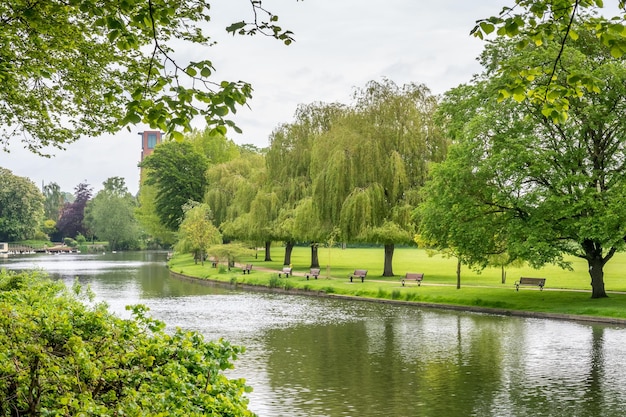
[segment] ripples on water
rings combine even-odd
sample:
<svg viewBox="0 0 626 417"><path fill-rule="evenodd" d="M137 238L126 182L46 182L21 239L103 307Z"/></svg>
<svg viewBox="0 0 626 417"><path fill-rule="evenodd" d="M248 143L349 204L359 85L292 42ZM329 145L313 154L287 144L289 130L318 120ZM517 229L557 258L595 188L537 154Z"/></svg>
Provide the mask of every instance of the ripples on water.
<svg viewBox="0 0 626 417"><path fill-rule="evenodd" d="M160 258L119 255L64 255L0 261L15 269L42 268L71 284L77 276L81 283L90 285L100 300L105 300L113 311L122 316L129 315L124 307L129 304L146 303L155 317L174 327L199 331L208 339L224 338L247 349L228 376L245 378L254 389L249 407L263 417L288 416L471 416L622 417L626 401L626 368L622 365L626 352L626 329L614 326L598 326L569 322L459 313L390 305L238 291L209 287L170 278Z"/></svg>

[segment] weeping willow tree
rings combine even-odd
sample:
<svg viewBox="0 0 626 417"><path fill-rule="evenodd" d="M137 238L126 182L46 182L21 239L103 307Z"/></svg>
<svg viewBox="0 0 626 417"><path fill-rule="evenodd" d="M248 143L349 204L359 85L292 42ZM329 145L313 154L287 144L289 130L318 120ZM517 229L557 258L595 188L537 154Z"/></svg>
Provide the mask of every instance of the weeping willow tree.
<svg viewBox="0 0 626 417"><path fill-rule="evenodd" d="M238 158L211 167L207 174L209 185L205 194L204 201L210 206L214 216L213 220L223 234L225 241L238 240L248 242L255 245L266 240L255 223L260 221L262 210L257 207L255 214L252 215L253 203L262 192L262 187L266 181L265 157L262 153L256 150L241 149L241 153ZM261 205L257 200L256 205Z"/></svg>
<svg viewBox="0 0 626 417"><path fill-rule="evenodd" d="M312 197L307 197L300 201L294 211L294 231L297 236L304 241L310 242L311 248L311 255L310 268L320 268L318 250L319 243L328 240L329 236L329 231L320 226L322 222L319 216L319 212L316 208Z"/></svg>
<svg viewBox="0 0 626 417"><path fill-rule="evenodd" d="M265 261L272 261L270 251L272 241L277 240L278 236L276 229L276 225L280 208L280 201L275 193L267 192L260 190L251 203L250 211L247 217L247 231L249 240L264 242L265 252Z"/></svg>
<svg viewBox="0 0 626 417"><path fill-rule="evenodd" d="M317 253L318 239L324 239L325 235L320 224L310 222L318 216L308 218L305 222L310 229L302 229L302 216L298 214L302 201L308 199L311 195L311 179L310 170L312 145L320 133L328 131L333 121L343 110L345 106L338 104L313 103L306 105L300 105L297 109L294 122L289 124L284 124L275 129L270 136L270 146L266 155L269 189L278 196L280 207L278 217L275 223L275 236L286 243L284 265L291 265L291 252L296 241L305 241L310 243L311 249L311 267L318 267Z"/></svg>
<svg viewBox="0 0 626 417"><path fill-rule="evenodd" d="M211 166L207 172L208 186L203 200L209 205L213 214L213 221L216 226L222 228L225 222L232 221L250 211L250 206L260 187L259 180L265 177L265 163L263 155L256 153L244 153L232 160ZM237 236L229 236L233 238Z"/></svg>
<svg viewBox="0 0 626 417"><path fill-rule="evenodd" d="M401 87L386 79L381 82L370 81L364 88L355 90L355 104L324 133L320 135L313 145L311 167L313 182L313 200L325 229L332 230L338 226L343 241L382 244L385 248L385 255L383 276L393 276L392 262L395 244L411 244L416 228L411 213L419 202L419 190L426 180L429 163L443 159L446 151L446 141L432 121L437 102L425 85L407 84Z"/></svg>

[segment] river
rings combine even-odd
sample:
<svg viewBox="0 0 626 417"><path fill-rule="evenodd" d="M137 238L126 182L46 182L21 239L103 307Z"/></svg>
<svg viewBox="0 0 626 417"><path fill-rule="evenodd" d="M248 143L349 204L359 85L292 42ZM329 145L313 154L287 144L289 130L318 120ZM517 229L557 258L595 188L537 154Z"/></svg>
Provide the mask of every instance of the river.
<svg viewBox="0 0 626 417"><path fill-rule="evenodd" d="M77 278L84 284L89 284L99 300L106 301L114 312L125 317L127 304L146 304L156 318L163 320L170 328L179 327L200 332L208 339L224 338L248 349L235 363L235 370L227 372L229 377L244 377L254 390L250 395L250 409L262 417L291 416L360 416L433 416L513 416L622 417L626 408L626 328L618 326L445 311L406 306L235 290L213 287L170 277L165 265L165 253L153 252L128 253L40 255L0 258L0 267L17 270L39 268L70 284Z"/></svg>

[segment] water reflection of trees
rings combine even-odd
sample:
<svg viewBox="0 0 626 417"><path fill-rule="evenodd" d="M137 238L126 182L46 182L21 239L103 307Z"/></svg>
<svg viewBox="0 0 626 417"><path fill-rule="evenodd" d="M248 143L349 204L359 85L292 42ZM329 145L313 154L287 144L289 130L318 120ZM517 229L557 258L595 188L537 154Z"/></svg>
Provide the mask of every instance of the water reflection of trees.
<svg viewBox="0 0 626 417"><path fill-rule="evenodd" d="M269 331L266 338L268 350L268 374L276 389L289 393L289 398L281 398L285 405L306 407L314 415L340 415L344 413L363 416L404 415L488 415L501 381L502 346L498 340L504 322L481 316L458 316L454 314L426 313L416 310L411 317L390 317L379 320L370 319L345 323L335 326L307 326Z"/></svg>

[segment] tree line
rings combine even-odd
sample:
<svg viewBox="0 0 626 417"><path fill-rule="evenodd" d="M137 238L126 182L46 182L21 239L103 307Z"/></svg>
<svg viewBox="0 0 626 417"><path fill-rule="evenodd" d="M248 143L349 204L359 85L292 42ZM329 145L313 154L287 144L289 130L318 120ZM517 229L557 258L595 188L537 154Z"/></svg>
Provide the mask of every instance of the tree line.
<svg viewBox="0 0 626 417"><path fill-rule="evenodd" d="M93 190L87 183L79 183L72 194L61 190L58 184L54 182L44 185L41 190L29 179L12 174L9 170L0 167L0 180L3 184L0 188L0 240L10 242L30 240L41 242L85 243L96 240L106 241L110 250L137 249L150 245L149 238L143 234L135 215L137 204L136 198L129 193L123 178L113 177L106 180L103 184L104 188L93 197Z"/></svg>

